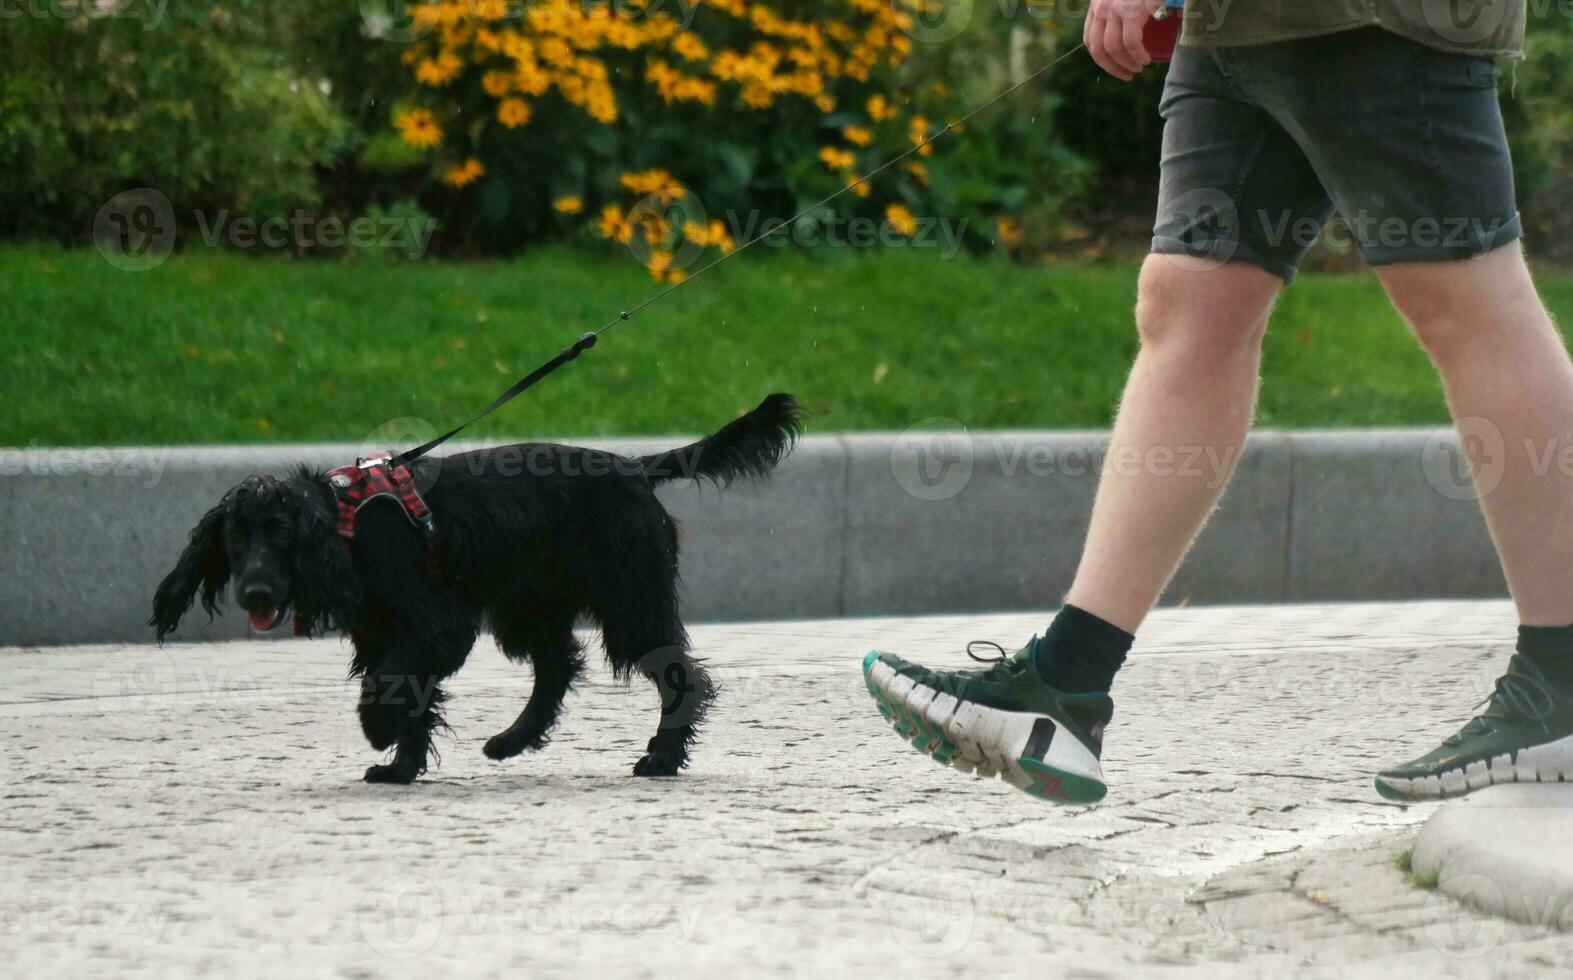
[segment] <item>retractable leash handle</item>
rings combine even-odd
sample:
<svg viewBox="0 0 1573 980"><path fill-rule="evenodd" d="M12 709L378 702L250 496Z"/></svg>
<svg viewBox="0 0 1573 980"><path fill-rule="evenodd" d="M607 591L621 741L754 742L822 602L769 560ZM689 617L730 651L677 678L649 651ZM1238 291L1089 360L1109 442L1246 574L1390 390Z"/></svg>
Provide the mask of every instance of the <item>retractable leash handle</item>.
<svg viewBox="0 0 1573 980"><path fill-rule="evenodd" d="M1179 38L1183 17L1184 0L1164 0L1164 4L1157 9L1144 27L1143 38L1144 47L1154 63L1165 63L1171 61Z"/></svg>

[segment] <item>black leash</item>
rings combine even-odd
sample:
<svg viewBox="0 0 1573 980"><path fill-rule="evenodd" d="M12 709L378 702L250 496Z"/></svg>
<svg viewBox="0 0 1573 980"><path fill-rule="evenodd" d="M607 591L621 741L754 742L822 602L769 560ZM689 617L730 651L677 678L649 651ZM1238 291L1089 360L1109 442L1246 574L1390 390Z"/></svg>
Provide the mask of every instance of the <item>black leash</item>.
<svg viewBox="0 0 1573 980"><path fill-rule="evenodd" d="M408 464L426 455L468 427L491 413L595 345L602 334L766 238L786 232L799 221L927 146L1059 65L1084 47L1084 43L1079 43L1055 59L929 135L911 147L816 203L801 210L782 224L758 235L737 248L714 259L683 280L673 283L631 308L621 312L597 330L583 334L571 345L517 381L477 414L450 430L393 458L394 464Z"/></svg>

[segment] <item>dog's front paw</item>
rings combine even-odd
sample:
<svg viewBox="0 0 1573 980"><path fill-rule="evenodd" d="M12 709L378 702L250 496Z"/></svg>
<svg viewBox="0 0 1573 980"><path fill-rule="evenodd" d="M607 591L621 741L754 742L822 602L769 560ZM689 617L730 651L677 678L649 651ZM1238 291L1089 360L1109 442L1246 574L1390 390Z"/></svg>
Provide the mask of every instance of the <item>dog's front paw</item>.
<svg viewBox="0 0 1573 980"><path fill-rule="evenodd" d="M633 768L633 774L637 776L677 776L683 765L683 760L676 756L667 752L655 751L646 755L636 762Z"/></svg>
<svg viewBox="0 0 1573 980"><path fill-rule="evenodd" d="M367 783L408 784L413 782L419 772L418 767L403 766L396 762L392 764L370 766L366 771L363 778Z"/></svg>

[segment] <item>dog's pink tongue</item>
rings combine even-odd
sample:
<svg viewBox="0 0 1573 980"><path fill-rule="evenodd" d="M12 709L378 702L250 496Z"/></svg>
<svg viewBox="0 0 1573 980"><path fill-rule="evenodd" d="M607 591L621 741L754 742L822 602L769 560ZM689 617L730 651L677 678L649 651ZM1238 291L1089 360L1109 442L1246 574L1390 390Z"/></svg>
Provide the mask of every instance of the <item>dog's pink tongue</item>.
<svg viewBox="0 0 1573 980"><path fill-rule="evenodd" d="M280 610L276 608L261 612L253 612L248 614L249 623L253 629L264 632L272 628L277 622L280 616Z"/></svg>

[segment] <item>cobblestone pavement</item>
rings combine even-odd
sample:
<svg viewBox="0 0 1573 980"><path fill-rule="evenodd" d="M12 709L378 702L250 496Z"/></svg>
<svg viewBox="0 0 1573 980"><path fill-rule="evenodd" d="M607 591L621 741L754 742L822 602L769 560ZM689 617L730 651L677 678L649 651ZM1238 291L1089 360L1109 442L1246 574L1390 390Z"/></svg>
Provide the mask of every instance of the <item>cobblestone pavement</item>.
<svg viewBox="0 0 1573 980"><path fill-rule="evenodd" d="M354 718L345 647L334 641L0 651L0 723L7 749L0 828L0 959L8 975L499 976L959 975L1122 976L1566 976L1573 965L1573 935L1487 918L1413 884L1391 864L1433 805L1395 806L1373 793L1371 771L1429 747L1469 715L1505 662L1514 619L1503 602L1168 610L1153 617L1119 683L1105 761L1112 793L1093 809L1065 810L934 765L890 733L861 686L859 658L875 644L933 664L965 664L964 641L991 636L1011 648L1043 624L1041 617L1009 616L720 625L694 629L695 644L727 685L689 773L675 780L638 780L627 774L657 719L654 689L621 687L599 668L571 698L556 739L544 752L498 765L480 755L482 741L511 722L528 693L530 675L484 644L454 683L441 765L412 787L366 786L359 776L379 756L364 745Z"/></svg>

